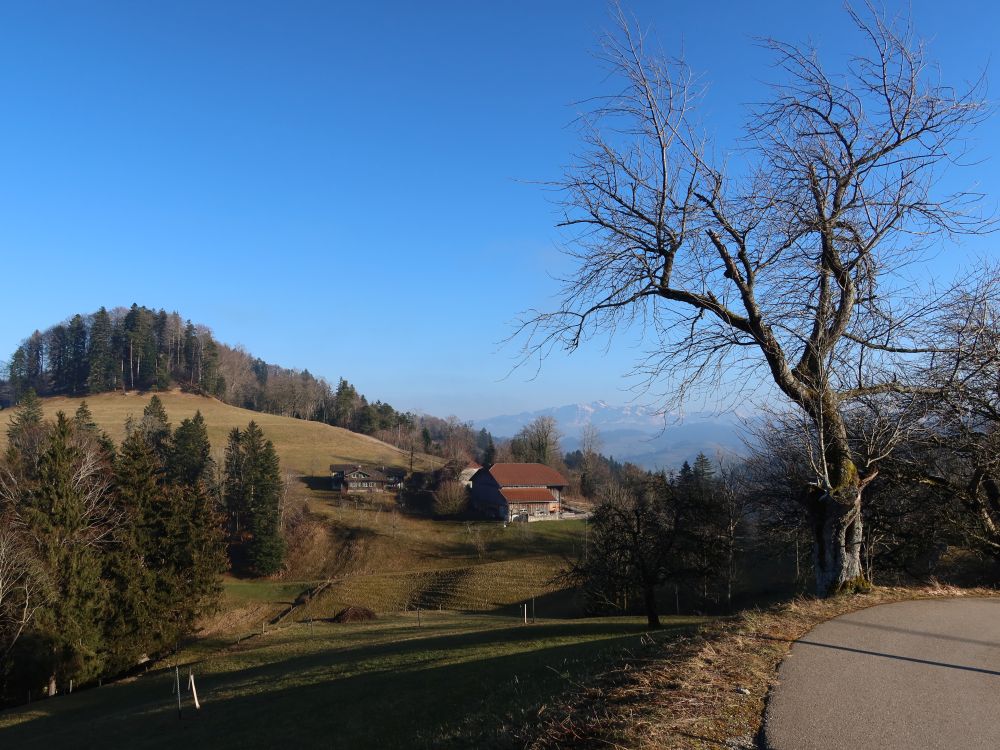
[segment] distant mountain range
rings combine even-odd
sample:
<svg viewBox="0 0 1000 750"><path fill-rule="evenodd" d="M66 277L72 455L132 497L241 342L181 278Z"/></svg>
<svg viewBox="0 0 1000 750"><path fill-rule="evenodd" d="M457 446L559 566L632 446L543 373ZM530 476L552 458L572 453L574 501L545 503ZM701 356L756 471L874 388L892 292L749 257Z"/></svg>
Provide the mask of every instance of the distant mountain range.
<svg viewBox="0 0 1000 750"><path fill-rule="evenodd" d="M554 418L563 437L561 443L565 452L579 448L582 430L589 422L600 432L601 453L621 461L628 461L649 469L677 469L686 461L691 461L701 452L714 459L717 454L733 456L745 453L746 422L754 420L752 416L746 417L734 414L690 413L679 419L674 415L664 415L646 407L636 405L612 406L602 400L584 404L573 404L511 415L504 415L473 421L477 429L485 428L496 437L512 437L524 426L540 416L549 416Z"/></svg>

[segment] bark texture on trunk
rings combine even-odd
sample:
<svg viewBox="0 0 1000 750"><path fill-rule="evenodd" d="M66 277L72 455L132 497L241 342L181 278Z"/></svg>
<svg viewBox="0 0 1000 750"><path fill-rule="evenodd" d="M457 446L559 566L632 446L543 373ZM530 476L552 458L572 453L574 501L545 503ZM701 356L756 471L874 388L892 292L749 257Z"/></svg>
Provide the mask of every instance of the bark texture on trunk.
<svg viewBox="0 0 1000 750"><path fill-rule="evenodd" d="M816 578L816 594L822 597L868 589L870 584L864 576L861 562L862 528L860 487L844 487L837 493L822 493L811 504L811 516L814 538L814 563Z"/></svg>

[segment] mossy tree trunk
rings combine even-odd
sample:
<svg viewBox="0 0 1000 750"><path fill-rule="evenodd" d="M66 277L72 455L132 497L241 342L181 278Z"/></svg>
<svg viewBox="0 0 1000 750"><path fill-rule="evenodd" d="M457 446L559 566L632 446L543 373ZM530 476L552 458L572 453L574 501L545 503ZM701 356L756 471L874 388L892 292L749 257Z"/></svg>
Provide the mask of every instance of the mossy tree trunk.
<svg viewBox="0 0 1000 750"><path fill-rule="evenodd" d="M861 560L862 532L862 518L861 505L863 484L852 455L846 425L830 393L824 394L822 410L809 410L816 421L819 433L822 437L821 450L823 461L823 484L811 490L807 505L813 534L813 555L817 595L824 597L866 589L870 585L864 576Z"/></svg>

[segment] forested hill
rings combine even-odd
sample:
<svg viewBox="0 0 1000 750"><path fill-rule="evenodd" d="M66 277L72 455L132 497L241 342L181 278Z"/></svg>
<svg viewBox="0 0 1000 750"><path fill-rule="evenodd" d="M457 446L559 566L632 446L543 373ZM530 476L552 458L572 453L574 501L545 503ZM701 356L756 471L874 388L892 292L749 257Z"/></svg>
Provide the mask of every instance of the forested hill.
<svg viewBox="0 0 1000 750"><path fill-rule="evenodd" d="M11 355L0 390L0 404L11 405L30 388L40 395L79 396L119 390L163 390L173 387L217 397L228 404L277 415L314 420L399 443L403 435L413 436L419 423L427 421L380 401L370 402L343 378L336 387L304 370L288 369L262 361L240 347L231 347L214 339L210 328L184 319L176 312L169 313L134 304L129 308L100 309L93 313L75 315L64 322L28 336Z"/></svg>

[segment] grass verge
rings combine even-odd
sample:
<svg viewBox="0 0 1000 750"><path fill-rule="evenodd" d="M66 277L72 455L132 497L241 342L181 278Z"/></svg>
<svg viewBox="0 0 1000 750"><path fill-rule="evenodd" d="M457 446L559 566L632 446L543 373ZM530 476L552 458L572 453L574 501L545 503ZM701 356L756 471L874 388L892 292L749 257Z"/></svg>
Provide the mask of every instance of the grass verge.
<svg viewBox="0 0 1000 750"><path fill-rule="evenodd" d="M803 598L764 610L751 610L706 625L692 635L669 641L644 659L627 661L577 690L567 702L550 712L548 720L525 743L526 747L542 750L553 748L612 748L709 750L755 748L768 694L777 677L777 669L794 642L823 621L871 606L905 600L968 596L998 596L995 590L930 586L921 588L877 587L872 592L822 600Z"/></svg>

